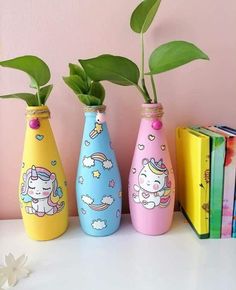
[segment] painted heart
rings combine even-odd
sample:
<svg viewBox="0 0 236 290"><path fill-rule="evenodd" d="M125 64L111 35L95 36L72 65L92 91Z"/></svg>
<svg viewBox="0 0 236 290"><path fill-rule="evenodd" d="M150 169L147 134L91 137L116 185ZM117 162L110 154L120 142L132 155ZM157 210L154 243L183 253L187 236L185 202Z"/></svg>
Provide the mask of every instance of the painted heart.
<svg viewBox="0 0 236 290"><path fill-rule="evenodd" d="M148 138L150 141L154 141L156 137L154 135L150 134L149 133Z"/></svg>
<svg viewBox="0 0 236 290"><path fill-rule="evenodd" d="M121 215L119 208L116 212L116 216L118 219Z"/></svg>
<svg viewBox="0 0 236 290"><path fill-rule="evenodd" d="M142 144L138 144L138 149L140 150L144 150L145 146Z"/></svg>
<svg viewBox="0 0 236 290"><path fill-rule="evenodd" d="M166 145L161 145L161 150L164 151L165 151L166 147Z"/></svg>
<svg viewBox="0 0 236 290"><path fill-rule="evenodd" d="M85 140L84 144L85 142L85 146L89 146L90 144L91 143L87 140Z"/></svg>
<svg viewBox="0 0 236 290"><path fill-rule="evenodd" d="M35 137L38 141L42 141L44 139L44 135L37 134Z"/></svg>
<svg viewBox="0 0 236 290"><path fill-rule="evenodd" d="M81 212L84 216L86 213L86 209L85 211L82 207L81 210Z"/></svg>
<svg viewBox="0 0 236 290"><path fill-rule="evenodd" d="M113 151L112 143L110 140L110 147Z"/></svg>
<svg viewBox="0 0 236 290"><path fill-rule="evenodd" d="M136 172L136 168L132 168L132 173L135 174Z"/></svg>
<svg viewBox="0 0 236 290"><path fill-rule="evenodd" d="M51 163L52 166L54 166L58 163L57 162L56 160L52 160Z"/></svg>
<svg viewBox="0 0 236 290"><path fill-rule="evenodd" d="M142 196L146 199L150 197L150 194L145 192L144 193L143 191Z"/></svg>

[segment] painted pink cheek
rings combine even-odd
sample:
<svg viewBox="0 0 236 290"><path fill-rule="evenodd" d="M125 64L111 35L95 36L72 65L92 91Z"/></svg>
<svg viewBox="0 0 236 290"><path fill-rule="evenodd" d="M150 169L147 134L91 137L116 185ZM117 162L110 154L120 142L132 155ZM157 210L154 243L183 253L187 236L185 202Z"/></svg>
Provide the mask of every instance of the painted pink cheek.
<svg viewBox="0 0 236 290"><path fill-rule="evenodd" d="M44 191L42 194L45 196L48 196L50 193L48 191Z"/></svg>
<svg viewBox="0 0 236 290"><path fill-rule="evenodd" d="M144 183L144 179L142 178L139 179L140 184L143 184Z"/></svg>
<svg viewBox="0 0 236 290"><path fill-rule="evenodd" d="M154 190L158 190L158 184L154 184L153 187Z"/></svg>
<svg viewBox="0 0 236 290"><path fill-rule="evenodd" d="M33 195L34 191L33 193L33 190L31 190L27 193L30 195Z"/></svg>

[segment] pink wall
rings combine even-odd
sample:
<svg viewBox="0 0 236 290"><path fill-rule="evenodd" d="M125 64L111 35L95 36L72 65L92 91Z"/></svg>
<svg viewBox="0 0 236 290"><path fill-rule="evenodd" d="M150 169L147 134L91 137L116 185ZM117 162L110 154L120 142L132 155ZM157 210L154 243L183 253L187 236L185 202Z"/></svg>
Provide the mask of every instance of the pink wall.
<svg viewBox="0 0 236 290"><path fill-rule="evenodd" d="M140 61L139 37L129 30L129 19L131 12L139 1L135 0L121 0L117 1L105 0L43 0L39 1L27 0L17 1L0 1L0 58L5 59L26 54L34 54L43 58L51 68L54 90L48 102L52 115L51 123L56 137L68 180L71 214L76 214L75 189L75 176L83 125L83 115L81 106L73 94L64 84L61 77L68 73L67 62L75 62L79 58L87 58L107 52L127 56L138 62ZM197 43L211 58L210 62L196 62L158 77L158 88L160 99L165 107L165 118L169 143L173 160L175 159L174 130L177 125L223 123L236 127L235 111L236 101L235 95L236 73L236 34L232 32L236 24L236 1L230 0L225 2L208 0L201 1L195 0L163 0L158 17L146 37L148 43L147 52L151 52L155 46L173 39L183 39ZM0 198L0 218L13 218L20 217L17 195L18 182L23 148L25 104L20 101L0 101ZM141 97L133 87L120 87L106 83L108 114L110 132L116 152L123 178L124 194L124 209L127 210L127 179L139 123ZM12 70L0 69L0 94L28 90L28 78Z"/></svg>

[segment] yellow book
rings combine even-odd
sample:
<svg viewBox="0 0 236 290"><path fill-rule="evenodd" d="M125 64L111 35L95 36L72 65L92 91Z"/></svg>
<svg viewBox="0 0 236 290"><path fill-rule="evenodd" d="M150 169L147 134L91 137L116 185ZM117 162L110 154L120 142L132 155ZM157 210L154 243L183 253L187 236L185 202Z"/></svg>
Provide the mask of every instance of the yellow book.
<svg viewBox="0 0 236 290"><path fill-rule="evenodd" d="M209 195L210 173L210 142L209 137L205 135L188 128L177 128L176 135L177 159L177 181L180 205L183 212L193 228L200 238L209 238Z"/></svg>

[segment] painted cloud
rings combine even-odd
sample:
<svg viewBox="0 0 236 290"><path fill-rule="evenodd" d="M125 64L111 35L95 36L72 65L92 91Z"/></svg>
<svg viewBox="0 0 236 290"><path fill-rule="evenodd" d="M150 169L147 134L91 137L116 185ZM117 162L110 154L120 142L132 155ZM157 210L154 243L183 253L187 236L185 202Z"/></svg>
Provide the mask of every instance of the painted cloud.
<svg viewBox="0 0 236 290"><path fill-rule="evenodd" d="M88 195L82 195L81 199L82 199L83 202L89 205L93 203L95 201Z"/></svg>
<svg viewBox="0 0 236 290"><path fill-rule="evenodd" d="M105 196L103 197L101 202L104 204L106 204L111 205L114 201L113 197L111 196Z"/></svg>
<svg viewBox="0 0 236 290"><path fill-rule="evenodd" d="M93 158L89 157L84 157L83 161L83 165L86 167L91 167L95 165L95 160Z"/></svg>
<svg viewBox="0 0 236 290"><path fill-rule="evenodd" d="M92 224L91 224L93 228L97 230L101 230L107 227L106 221L105 220L97 219L98 220L93 220Z"/></svg>
<svg viewBox="0 0 236 290"><path fill-rule="evenodd" d="M103 167L106 169L110 169L113 165L111 161L112 160L108 160L108 159L103 162Z"/></svg>

